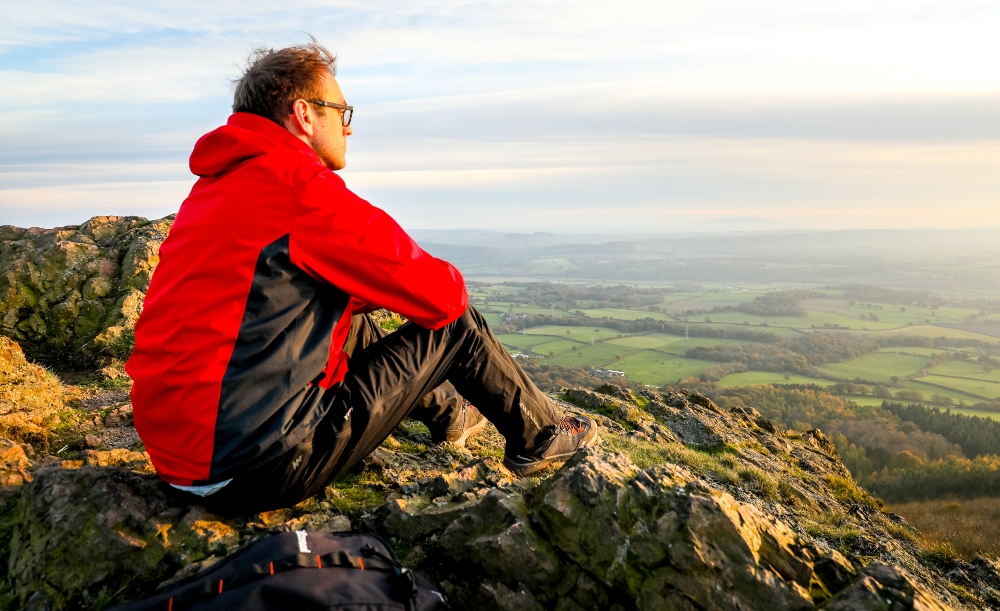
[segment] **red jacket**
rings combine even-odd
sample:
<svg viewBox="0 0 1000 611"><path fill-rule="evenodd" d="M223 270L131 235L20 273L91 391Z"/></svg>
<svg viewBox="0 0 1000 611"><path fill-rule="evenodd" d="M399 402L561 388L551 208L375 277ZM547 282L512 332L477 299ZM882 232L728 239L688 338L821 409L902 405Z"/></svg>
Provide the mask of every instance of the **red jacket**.
<svg viewBox="0 0 1000 611"><path fill-rule="evenodd" d="M235 113L224 126L205 135L196 144L190 160L191 171L200 177L180 209L164 244L135 331L135 349L125 368L134 381L132 392L135 425L161 478L185 486L222 481L252 466L279 455L301 442L324 415L322 395L339 384L349 367L343 349L353 313L381 307L400 313L422 327L439 328L461 316L469 300L462 277L455 267L424 252L386 213L349 192L341 178L323 166L310 148L279 125L253 114Z"/></svg>

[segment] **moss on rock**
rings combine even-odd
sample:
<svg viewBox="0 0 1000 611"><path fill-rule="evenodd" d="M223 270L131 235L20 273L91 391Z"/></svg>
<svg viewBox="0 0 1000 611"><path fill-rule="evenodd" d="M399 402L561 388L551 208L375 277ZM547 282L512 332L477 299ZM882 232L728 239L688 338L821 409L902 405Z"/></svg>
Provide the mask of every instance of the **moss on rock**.
<svg viewBox="0 0 1000 611"><path fill-rule="evenodd" d="M0 333L17 341L31 358L67 366L90 366L110 358L127 356L132 346L131 331L140 312L145 292L159 259L159 248L172 224L173 216L151 221L138 217L93 217L81 226L50 229L3 227L0 234L12 237L0 244Z"/></svg>

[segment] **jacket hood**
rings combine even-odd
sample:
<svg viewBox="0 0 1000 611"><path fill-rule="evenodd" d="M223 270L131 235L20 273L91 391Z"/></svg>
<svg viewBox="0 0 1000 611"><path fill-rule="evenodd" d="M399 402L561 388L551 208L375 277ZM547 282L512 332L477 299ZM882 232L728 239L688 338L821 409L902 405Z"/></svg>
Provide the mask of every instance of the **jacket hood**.
<svg viewBox="0 0 1000 611"><path fill-rule="evenodd" d="M290 148L307 155L318 163L318 158L308 145L296 138L284 128L265 118L248 113L233 113L225 125L202 136L195 145L189 161L189 166L192 173L201 177L217 177L229 171L246 160L273 152L277 149Z"/></svg>

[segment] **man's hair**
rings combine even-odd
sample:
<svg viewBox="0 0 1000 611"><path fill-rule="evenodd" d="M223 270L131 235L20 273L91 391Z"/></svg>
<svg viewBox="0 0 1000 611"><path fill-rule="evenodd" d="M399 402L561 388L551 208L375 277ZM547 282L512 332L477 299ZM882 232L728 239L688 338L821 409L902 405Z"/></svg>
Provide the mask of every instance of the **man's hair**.
<svg viewBox="0 0 1000 611"><path fill-rule="evenodd" d="M233 111L253 113L269 119L280 125L291 111L291 102L297 99L317 99L322 93L322 78L325 73L336 74L336 56L312 39L311 43L276 50L265 47L256 48L248 57L245 70L236 83L234 95Z"/></svg>

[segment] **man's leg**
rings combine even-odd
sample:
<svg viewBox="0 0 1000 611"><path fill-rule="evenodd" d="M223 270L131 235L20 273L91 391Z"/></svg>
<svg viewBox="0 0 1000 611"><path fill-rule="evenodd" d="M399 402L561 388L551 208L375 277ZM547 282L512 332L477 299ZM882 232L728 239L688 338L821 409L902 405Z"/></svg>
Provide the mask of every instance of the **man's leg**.
<svg viewBox="0 0 1000 611"><path fill-rule="evenodd" d="M349 371L331 406L331 413L350 413L351 436L339 441L343 447L330 475L339 475L373 451L412 410L430 392L448 381L492 422L506 439L506 452L511 455L529 450L538 442L551 436L560 419L550 401L540 392L495 337L480 314L471 306L460 318L435 332L410 323L352 356Z"/></svg>
<svg viewBox="0 0 1000 611"><path fill-rule="evenodd" d="M414 406L408 416L425 424L431 432L432 439L437 443L447 440L450 430L458 426L458 434L461 434L462 423L455 420L464 419L463 398L450 382L446 380L422 397ZM369 314L360 314L352 317L351 328L343 350L350 356L356 349L363 350L389 335Z"/></svg>
<svg viewBox="0 0 1000 611"><path fill-rule="evenodd" d="M224 514L245 514L291 506L321 491L330 480L351 468L374 450L427 394L449 380L459 393L470 400L505 436L508 457L531 450L537 443L545 443L556 431L560 419L549 400L539 391L494 336L482 316L471 307L457 320L438 330L427 330L411 323L365 347L354 346L347 376L337 392L328 392L323 401L330 401L327 415L314 431L313 436L285 455L253 471L234 478L228 486L203 500L211 510Z"/></svg>

